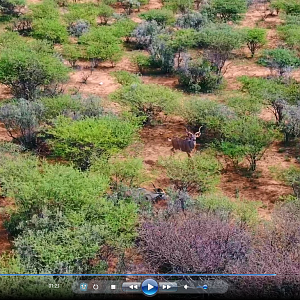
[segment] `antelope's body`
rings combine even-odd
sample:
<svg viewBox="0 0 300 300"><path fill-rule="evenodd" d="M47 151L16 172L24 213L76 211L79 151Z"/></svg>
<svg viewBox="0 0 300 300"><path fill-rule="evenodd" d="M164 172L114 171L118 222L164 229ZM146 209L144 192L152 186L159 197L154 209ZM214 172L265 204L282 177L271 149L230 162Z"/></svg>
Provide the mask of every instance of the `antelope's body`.
<svg viewBox="0 0 300 300"><path fill-rule="evenodd" d="M191 154L194 150L196 146L196 138L200 136L201 135L200 131L201 127L200 127L198 132L195 133L195 134L188 131L187 132L188 137L184 139L182 138L175 137L171 139L168 140L172 142L172 147L171 151L174 153L176 149L187 153L190 158L191 156Z"/></svg>

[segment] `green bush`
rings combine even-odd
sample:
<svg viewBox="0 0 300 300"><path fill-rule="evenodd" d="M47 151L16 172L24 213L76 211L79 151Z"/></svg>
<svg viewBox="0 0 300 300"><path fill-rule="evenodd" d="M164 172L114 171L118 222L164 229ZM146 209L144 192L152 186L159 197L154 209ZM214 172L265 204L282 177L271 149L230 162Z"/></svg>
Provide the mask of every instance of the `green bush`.
<svg viewBox="0 0 300 300"><path fill-rule="evenodd" d="M70 63L71 67L75 67L77 62L83 55L83 50L79 45L75 44L64 44L62 48L62 54L65 59Z"/></svg>
<svg viewBox="0 0 300 300"><path fill-rule="evenodd" d="M263 157L265 151L276 138L276 133L273 128L269 126L257 117L250 116L248 117L244 117L228 121L222 127L222 133L224 137L224 142L227 142L226 147L223 146L222 149L226 151L225 155L232 155L234 152L239 158L243 152L243 154L249 162L249 171L255 171L257 162ZM238 150L238 151L233 152L233 149Z"/></svg>
<svg viewBox="0 0 300 300"><path fill-rule="evenodd" d="M40 99L41 103L43 103L45 110L44 116L46 120L50 120L60 115L70 116L70 117L78 119L85 117L100 117L103 113L103 109L101 99L96 96L91 95L83 98L80 94L75 96L66 95L62 95L57 97L45 98Z"/></svg>
<svg viewBox="0 0 300 300"><path fill-rule="evenodd" d="M197 205L200 209L210 211L208 212L218 213L222 215L229 215L242 222L244 222L250 225L255 225L259 222L258 208L262 206L262 203L259 201L250 201L242 199L238 199L235 201L221 194L208 194L202 195L197 199Z"/></svg>
<svg viewBox="0 0 300 300"><path fill-rule="evenodd" d="M276 167L270 168L271 172L273 176L274 176L276 180L280 180L287 184L293 188L294 195L298 200L300 197L300 170L298 167L292 166L286 169L280 168Z"/></svg>
<svg viewBox="0 0 300 300"><path fill-rule="evenodd" d="M287 44L289 46L297 50L299 50L300 38L300 22L299 24L283 25L278 27L278 31L280 36Z"/></svg>
<svg viewBox="0 0 300 300"><path fill-rule="evenodd" d="M190 28L188 29L181 29L174 32L172 39L171 44L174 50L178 53L177 59L177 63L178 69L180 66L180 61L182 57L181 56L182 52L186 52L187 50L192 48L196 46L197 44L197 37L196 30Z"/></svg>
<svg viewBox="0 0 300 300"><path fill-rule="evenodd" d="M102 155L103 154L110 154L126 147L133 142L138 125L130 122L130 121L120 119L114 116L105 116L97 119L95 118L87 118L77 121L73 121L69 119L61 116L56 119L53 128L46 129L46 135L49 137L48 142L49 146L52 148L55 155L72 161L78 166L83 169L90 167L90 159L92 154Z"/></svg>
<svg viewBox="0 0 300 300"><path fill-rule="evenodd" d="M97 7L95 4L91 3L75 3L68 6L68 11L64 16L64 17L66 21L69 25L79 20L83 20L88 22L91 25L96 25L96 20L98 13Z"/></svg>
<svg viewBox="0 0 300 300"><path fill-rule="evenodd" d="M262 108L263 104L263 100L257 97L252 97L248 95L241 95L243 96L230 97L226 102L228 106L233 108L237 115L241 116L246 115L255 115L259 114Z"/></svg>
<svg viewBox="0 0 300 300"><path fill-rule="evenodd" d="M175 22L175 20L173 12L169 10L165 9L151 9L146 12L139 14L139 16L143 19L147 21L152 21L152 20L156 21L159 25L166 26L164 25L169 25Z"/></svg>
<svg viewBox="0 0 300 300"><path fill-rule="evenodd" d="M134 239L138 236L136 231L138 218L137 217L137 213L138 209L137 204L133 202L129 202L121 201L118 205L112 206L110 210L107 211L104 218L106 232L105 236L107 243L119 249L123 249L128 248L133 246Z"/></svg>
<svg viewBox="0 0 300 300"><path fill-rule="evenodd" d="M247 0L213 0L211 4L212 11L215 17L220 19L223 22L233 21L235 22L241 19L241 14L245 13L247 10Z"/></svg>
<svg viewBox="0 0 300 300"><path fill-rule="evenodd" d="M124 37L126 38L126 41L129 41L130 36L133 31L137 26L137 23L133 21L129 18L122 18L119 20L109 27L109 28L115 37L121 38Z"/></svg>
<svg viewBox="0 0 300 300"><path fill-rule="evenodd" d="M258 78L243 76L238 79L242 82L242 90L248 92L251 96L251 97L259 99L263 103L270 107L275 117L278 124L282 122L283 118L283 103L296 104L300 99L299 94L300 90L300 86L298 82L291 80L287 81L279 79L272 79Z"/></svg>
<svg viewBox="0 0 300 300"><path fill-rule="evenodd" d="M123 53L123 50L121 46L121 40L115 36L113 31L108 27L101 27L97 28L93 28L88 32L82 35L79 39L79 43L86 46L86 53L88 59L92 60L92 63L96 68L100 61L110 61L114 63L119 60L120 60Z"/></svg>
<svg viewBox="0 0 300 300"><path fill-rule="evenodd" d="M266 44L266 30L262 28L254 28L250 29L247 29L246 31L246 35L245 40L249 49L251 53L252 57L254 57L256 51L261 47Z"/></svg>
<svg viewBox="0 0 300 300"><path fill-rule="evenodd" d="M1 155L0 166L0 177L3 195L14 198L18 212L26 212L28 217L35 213L39 213L42 208L46 206L50 209L59 209L63 211L78 211L91 204L99 202L101 197L108 187L109 179L101 174L83 173L69 166L57 164L49 164L45 162L40 162L36 157L28 156L24 157L20 156Z"/></svg>
<svg viewBox="0 0 300 300"><path fill-rule="evenodd" d="M117 82L121 84L122 85L131 85L135 83L141 83L141 80L139 76L135 74L126 71L122 71L123 70L119 71L115 71L110 73L116 78Z"/></svg>
<svg viewBox="0 0 300 300"><path fill-rule="evenodd" d="M220 177L219 174L221 166L218 161L212 153L207 152L203 152L195 155L191 157L193 158L178 159L171 157L164 159L159 160L159 164L165 168L168 176L173 184L175 184L176 188L183 189L195 189L201 192L205 192L209 191L214 190L219 182Z"/></svg>
<svg viewBox="0 0 300 300"><path fill-rule="evenodd" d="M46 0L41 3L37 4L34 4L30 5L30 8L32 12L32 17L35 19L58 19L59 17L59 12L58 5L52 0Z"/></svg>
<svg viewBox="0 0 300 300"><path fill-rule="evenodd" d="M77 277L59 277L55 279L53 276L0 276L0 283L3 287L0 292L0 297L5 299L14 298L33 298L38 297L58 299L66 297L72 297L73 294L72 289L72 284L76 281ZM14 250L8 254L5 253L0 256L0 270L1 274L26 274L28 273L25 268L19 255L17 255ZM48 285L54 283L59 284L60 288L58 289L50 289Z"/></svg>
<svg viewBox="0 0 300 300"><path fill-rule="evenodd" d="M143 74L145 73L147 69L151 67L152 63L151 57L142 53L137 53L131 57L131 61L135 64L136 64L140 73Z"/></svg>
<svg viewBox="0 0 300 300"><path fill-rule="evenodd" d="M38 215L33 215L33 217L25 222L20 222L19 228L24 230L14 239L14 245L16 252L20 257L23 264L28 273L36 272L41 273L47 271L55 274L72 273L88 273L92 268L89 262L92 259L96 258L96 254L99 252L100 246L104 244L103 233L103 227L94 225L87 221L80 224L71 221L59 211L53 210L44 210ZM106 264L101 259L97 266L102 272L106 270ZM80 213L77 213L81 219Z"/></svg>
<svg viewBox="0 0 300 300"><path fill-rule="evenodd" d="M59 19L52 19L47 18L43 19L40 19L34 20L32 25L33 29L32 35L34 38L47 40L53 43L63 43L67 41L68 37L68 33L66 27L62 24L61 23Z"/></svg>
<svg viewBox="0 0 300 300"><path fill-rule="evenodd" d="M182 96L181 94L166 87L160 85L150 84L140 84L134 83L134 84L122 87L110 95L111 100L118 102L130 108L131 111L136 115L145 117L145 123L150 122L158 113L162 111L167 114L171 114L177 112L180 106L180 99Z"/></svg>
<svg viewBox="0 0 300 300"><path fill-rule="evenodd" d="M193 1L189 0L165 0L164 3L166 8L172 10L174 13L179 12L183 14L187 12L193 8Z"/></svg>
<svg viewBox="0 0 300 300"><path fill-rule="evenodd" d="M277 10L277 11L282 10L287 14L289 15L289 14L293 15L294 14L296 15L300 13L300 1L298 0L272 0L271 3L271 7L272 7Z"/></svg>
<svg viewBox="0 0 300 300"><path fill-rule="evenodd" d="M288 49L279 48L275 49L265 50L262 55L258 62L260 64L271 69L271 70L276 69L280 76L286 75L284 74L291 72L291 70L299 67L300 65L300 60L298 57L296 52Z"/></svg>
<svg viewBox="0 0 300 300"><path fill-rule="evenodd" d="M45 93L47 89L56 84L64 82L67 78L68 68L64 66L57 56L54 55L53 51L48 45L41 41L23 42L23 41L16 44L7 44L2 50L0 56L0 82L5 85L9 86L13 95L17 98L23 98L29 100L35 99Z"/></svg>
<svg viewBox="0 0 300 300"><path fill-rule="evenodd" d="M100 18L101 24L107 24L109 18L113 15L114 11L110 6L101 3L97 8L97 14Z"/></svg>
<svg viewBox="0 0 300 300"><path fill-rule="evenodd" d="M142 159L138 158L124 158L116 156L109 159L110 160L104 159L97 159L92 163L91 170L93 172L100 172L101 174L105 174L110 177L112 181L112 185L115 190L125 185L129 187L138 186L142 182L144 178L143 169L143 163Z"/></svg>
<svg viewBox="0 0 300 300"><path fill-rule="evenodd" d="M190 126L199 128L200 125L204 125L210 130L216 131L220 131L225 122L236 117L234 111L226 106L210 100L198 98L192 98L184 103L184 108L181 113L181 114Z"/></svg>
<svg viewBox="0 0 300 300"><path fill-rule="evenodd" d="M200 47L204 49L204 55L217 69L220 74L226 62L230 57L231 53L234 49L239 49L244 41L244 31L235 28L229 25L225 24L213 24L205 27L197 33L198 37L198 43Z"/></svg>

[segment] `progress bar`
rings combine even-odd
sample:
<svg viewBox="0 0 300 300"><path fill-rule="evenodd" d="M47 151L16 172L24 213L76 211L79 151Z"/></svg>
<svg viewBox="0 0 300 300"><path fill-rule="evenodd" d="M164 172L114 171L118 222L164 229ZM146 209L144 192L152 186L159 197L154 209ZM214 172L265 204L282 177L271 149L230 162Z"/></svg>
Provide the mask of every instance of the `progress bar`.
<svg viewBox="0 0 300 300"><path fill-rule="evenodd" d="M120 276L142 276L147 277L154 276L152 277L167 276L175 276L179 277L186 276L213 276L217 277L224 276L222 277L228 276L232 277L237 276L276 276L276 274L201 274L189 273L181 274L183 273L171 274L120 274L105 274L101 273L103 274L0 274L0 276L96 276L100 277L100 276L104 277L111 276L115 277Z"/></svg>

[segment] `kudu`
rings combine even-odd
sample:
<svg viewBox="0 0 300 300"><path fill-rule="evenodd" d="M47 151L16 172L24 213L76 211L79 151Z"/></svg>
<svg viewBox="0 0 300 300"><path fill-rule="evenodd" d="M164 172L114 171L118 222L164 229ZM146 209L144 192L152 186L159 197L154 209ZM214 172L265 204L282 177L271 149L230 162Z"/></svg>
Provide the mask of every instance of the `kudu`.
<svg viewBox="0 0 300 300"><path fill-rule="evenodd" d="M172 142L172 146L173 148L171 150L174 154L175 150L180 150L187 153L190 158L192 153L196 146L196 138L199 137L200 137L201 133L200 131L203 126L202 125L199 129L199 131L195 133L189 132L187 129L186 132L188 137L185 139L175 137L171 139L169 138L168 140Z"/></svg>

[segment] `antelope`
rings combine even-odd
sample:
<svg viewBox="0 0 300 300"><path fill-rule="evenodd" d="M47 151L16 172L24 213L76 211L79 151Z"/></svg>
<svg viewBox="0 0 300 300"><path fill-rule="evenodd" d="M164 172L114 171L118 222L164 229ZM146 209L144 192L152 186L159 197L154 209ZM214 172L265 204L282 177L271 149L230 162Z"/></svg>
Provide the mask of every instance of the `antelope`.
<svg viewBox="0 0 300 300"><path fill-rule="evenodd" d="M173 139L168 138L168 141L172 142L172 147L174 147L170 150L174 153L175 153L175 150L180 150L187 153L188 157L191 157L191 153L192 153L196 146L196 138L199 137L200 137L201 133L200 131L203 126L202 125L199 129L199 131L195 133L189 132L186 128L186 132L188 137L185 139L180 138L176 137L172 138Z"/></svg>

